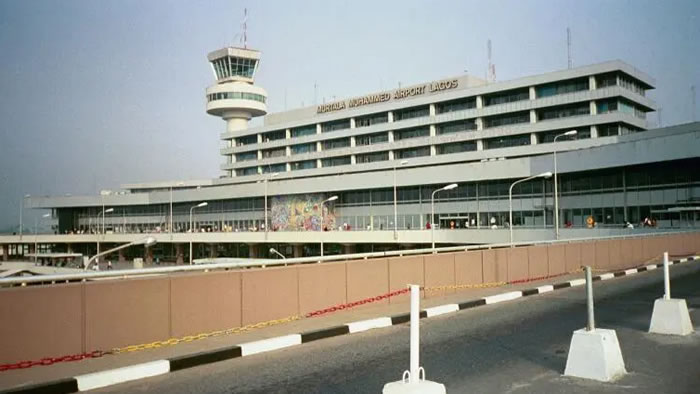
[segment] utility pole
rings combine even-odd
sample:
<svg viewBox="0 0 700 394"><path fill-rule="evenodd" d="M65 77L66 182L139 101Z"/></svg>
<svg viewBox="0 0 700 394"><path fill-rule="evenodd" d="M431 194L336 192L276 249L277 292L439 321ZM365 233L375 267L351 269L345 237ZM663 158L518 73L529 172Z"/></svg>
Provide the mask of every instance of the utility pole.
<svg viewBox="0 0 700 394"><path fill-rule="evenodd" d="M568 65L568 69L571 69L572 67L571 45L571 32L569 27L567 27L567 53Z"/></svg>

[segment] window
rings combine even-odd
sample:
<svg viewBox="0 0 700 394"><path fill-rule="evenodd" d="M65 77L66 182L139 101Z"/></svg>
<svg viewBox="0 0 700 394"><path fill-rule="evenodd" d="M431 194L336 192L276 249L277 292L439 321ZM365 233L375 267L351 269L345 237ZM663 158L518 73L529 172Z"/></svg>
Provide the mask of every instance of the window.
<svg viewBox="0 0 700 394"><path fill-rule="evenodd" d="M389 155L388 151L384 151L386 152L381 152L362 154L356 156L356 163L368 163L380 161L385 161L389 160Z"/></svg>
<svg viewBox="0 0 700 394"><path fill-rule="evenodd" d="M416 138L421 137L425 137L430 135L430 128L427 126L423 127L413 128L408 129L398 130L394 131L394 140L397 141L405 139Z"/></svg>
<svg viewBox="0 0 700 394"><path fill-rule="evenodd" d="M466 120L457 121L453 122L441 123L436 126L436 134L439 135L454 133L459 133L457 132L476 130L477 128L476 124L474 119L470 119Z"/></svg>
<svg viewBox="0 0 700 394"><path fill-rule="evenodd" d="M336 157L323 159L322 162L322 167L331 167L336 166L347 165L351 164L351 157L349 156L342 156L340 157Z"/></svg>
<svg viewBox="0 0 700 394"><path fill-rule="evenodd" d="M359 136L356 137L356 146L372 145L382 143L388 142L388 133L384 132L382 133L378 133Z"/></svg>
<svg viewBox="0 0 700 394"><path fill-rule="evenodd" d="M466 152L472 151L476 151L477 147L475 141L465 141L463 142L447 144L437 145L437 155L448 154Z"/></svg>
<svg viewBox="0 0 700 394"><path fill-rule="evenodd" d="M399 150L395 151L395 158L397 159L416 158L414 157L430 156L430 146L425 146L423 147L414 148Z"/></svg>
<svg viewBox="0 0 700 394"><path fill-rule="evenodd" d="M528 111L521 111L523 112L512 113L501 115L488 117L484 118L484 122L485 128L497 127L515 124L526 123L530 123L530 116Z"/></svg>
<svg viewBox="0 0 700 394"><path fill-rule="evenodd" d="M285 139L286 137L286 131L284 130L280 130L276 131L273 131L265 133L261 136L263 137L263 142L275 141L276 140Z"/></svg>
<svg viewBox="0 0 700 394"><path fill-rule="evenodd" d="M220 92L218 93L214 93L207 95L208 100L209 102L217 100L230 99L241 99L257 101L264 103L266 102L266 97L262 95L253 93L241 92Z"/></svg>
<svg viewBox="0 0 700 394"><path fill-rule="evenodd" d="M471 109L476 107L476 97L469 97L456 100L448 101L436 104L436 110L438 114L464 110Z"/></svg>
<svg viewBox="0 0 700 394"><path fill-rule="evenodd" d="M537 117L539 121L577 116L588 115L590 114L590 105L586 102L582 103L564 106L553 107L547 108L537 111Z"/></svg>
<svg viewBox="0 0 700 394"><path fill-rule="evenodd" d="M640 83L628 76L623 74L619 76L619 85L622 87L640 95L645 96L645 88Z"/></svg>
<svg viewBox="0 0 700 394"><path fill-rule="evenodd" d="M351 146L350 145L350 138L342 138L338 139L328 140L322 142L322 146L323 150L329 150L347 147Z"/></svg>
<svg viewBox="0 0 700 394"><path fill-rule="evenodd" d="M291 146L291 151L292 155L309 153L313 152L317 152L316 151L317 144L314 142L315 143L300 144Z"/></svg>
<svg viewBox="0 0 700 394"><path fill-rule="evenodd" d="M263 166L261 168L263 173L275 173L286 172L286 164L284 163L277 163L279 164L274 164Z"/></svg>
<svg viewBox="0 0 700 394"><path fill-rule="evenodd" d="M291 137L294 138L306 136L316 134L317 132L316 126L316 124L309 125L298 127L291 129Z"/></svg>
<svg viewBox="0 0 700 394"><path fill-rule="evenodd" d="M617 85L617 75L614 73L606 73L608 74L604 74L596 76L596 86L598 89Z"/></svg>
<svg viewBox="0 0 700 394"><path fill-rule="evenodd" d="M350 128L350 119L344 119L342 120L322 123L321 126L322 132L330 132Z"/></svg>
<svg viewBox="0 0 700 394"><path fill-rule="evenodd" d="M317 164L316 160L306 160L308 161L303 161L295 162L291 163L291 169L292 171L316 168Z"/></svg>
<svg viewBox="0 0 700 394"><path fill-rule="evenodd" d="M394 111L394 121L398 121L410 119L419 117L423 117L428 116L430 112L429 110L429 106L425 106L415 107L399 110Z"/></svg>
<svg viewBox="0 0 700 394"><path fill-rule="evenodd" d="M234 155L236 156L236 161L239 162L252 160L256 160L258 156L257 155L257 151L248 151L250 152L245 152Z"/></svg>
<svg viewBox="0 0 700 394"><path fill-rule="evenodd" d="M615 136L619 135L619 125L617 124L604 124L602 125L598 125L597 128L598 133L598 137Z"/></svg>
<svg viewBox="0 0 700 394"><path fill-rule="evenodd" d="M557 138L557 142L560 142L570 140L576 140L590 138L590 126L584 126L580 127L576 127L577 133L573 136L565 136ZM559 130L555 130L538 133L538 143L552 143L555 137L573 129L561 129Z"/></svg>
<svg viewBox="0 0 700 394"><path fill-rule="evenodd" d="M600 114L617 111L618 109L618 104L617 99L609 99L607 100L601 100L597 102L596 103L597 109L597 113Z"/></svg>
<svg viewBox="0 0 700 394"><path fill-rule="evenodd" d="M239 176L243 176L254 175L258 173L258 171L257 167L248 167L246 168L236 169L236 175Z"/></svg>
<svg viewBox="0 0 700 394"><path fill-rule="evenodd" d="M518 146L530 145L531 141L529 134L524 134L513 136L501 137L489 139L484 140L484 149L491 149L511 147Z"/></svg>
<svg viewBox="0 0 700 394"><path fill-rule="evenodd" d="M277 148L265 150L262 151L262 155L264 159L270 158L281 157L286 156L286 148L282 147L283 148Z"/></svg>
<svg viewBox="0 0 700 394"><path fill-rule="evenodd" d="M229 56L217 59L211 62L214 68L218 79L222 79L237 76L248 78L252 78L257 62L255 59L243 58Z"/></svg>
<svg viewBox="0 0 700 394"><path fill-rule="evenodd" d="M529 88L523 88L502 92L496 93L484 96L484 105L487 106L495 105L526 100L530 99L529 98Z"/></svg>
<svg viewBox="0 0 700 394"><path fill-rule="evenodd" d="M383 112L385 113L373 114L369 115L355 118L355 128L371 126L375 124L388 123L388 112Z"/></svg>
<svg viewBox="0 0 700 394"><path fill-rule="evenodd" d="M246 136L240 137L235 139L236 143L236 146L241 146L245 145L254 144L258 142L257 137L257 135L248 135L250 136Z"/></svg>
<svg viewBox="0 0 700 394"><path fill-rule="evenodd" d="M563 81L542 85L536 87L536 98L546 97L580 91L589 90L589 79L586 77L572 80Z"/></svg>

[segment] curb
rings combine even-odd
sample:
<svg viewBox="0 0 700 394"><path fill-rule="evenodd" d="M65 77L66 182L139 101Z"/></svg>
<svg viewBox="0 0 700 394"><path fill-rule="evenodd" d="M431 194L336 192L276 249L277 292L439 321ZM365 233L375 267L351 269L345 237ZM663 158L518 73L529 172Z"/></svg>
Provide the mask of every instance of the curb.
<svg viewBox="0 0 700 394"><path fill-rule="evenodd" d="M343 325L296 334L291 334L214 350L191 354L168 359L154 361L57 380L32 385L20 386L0 392L0 394L19 393L44 393L59 394L80 392L159 375L213 363L252 355L299 345L313 341L407 323L410 319L410 313L403 314L347 323ZM586 279L576 279L549 285L544 285L530 289L508 292L484 297L455 304L446 304L423 309L420 313L420 318L428 318L493 304L510 301L516 299L584 285ZM663 267L663 262L625 270L602 274L593 277L593 281L603 281L653 270ZM669 265L680 264L700 259L700 254L670 261Z"/></svg>

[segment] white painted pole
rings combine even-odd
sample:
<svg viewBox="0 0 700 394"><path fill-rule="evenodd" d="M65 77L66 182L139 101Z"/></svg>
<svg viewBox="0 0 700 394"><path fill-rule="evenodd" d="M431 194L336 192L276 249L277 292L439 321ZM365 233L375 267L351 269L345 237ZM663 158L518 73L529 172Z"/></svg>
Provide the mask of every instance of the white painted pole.
<svg viewBox="0 0 700 394"><path fill-rule="evenodd" d="M593 293L592 282L593 284L592 275L592 271L590 266L586 266L585 269L586 289L587 303L587 322L586 331L591 331L595 330L594 307Z"/></svg>
<svg viewBox="0 0 700 394"><path fill-rule="evenodd" d="M669 261L668 252L664 252L663 259L664 281L664 290L665 288L664 299L666 300L670 300L671 298L670 282L669 267Z"/></svg>
<svg viewBox="0 0 700 394"><path fill-rule="evenodd" d="M410 295L411 300L410 313L410 371L409 384L417 384L419 381L419 330L420 308L420 289L419 285L410 285L411 292Z"/></svg>

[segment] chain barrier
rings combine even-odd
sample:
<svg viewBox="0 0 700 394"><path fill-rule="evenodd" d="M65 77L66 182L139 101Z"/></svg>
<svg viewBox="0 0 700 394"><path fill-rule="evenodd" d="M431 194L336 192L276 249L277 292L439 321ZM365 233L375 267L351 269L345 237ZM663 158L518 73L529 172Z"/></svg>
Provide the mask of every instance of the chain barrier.
<svg viewBox="0 0 700 394"><path fill-rule="evenodd" d="M61 362L68 362L119 354L176 345L218 336L237 334L263 328L291 322L307 318L317 317L336 312L384 300L400 295L409 293L410 288L398 290L352 302L340 304L301 315L297 314L283 318L250 324L244 326L186 336L148 343L114 348L108 351L100 350L52 358L43 358L38 360L24 361L8 364L0 364L0 372L11 370L30 368L36 366L46 366ZM558 274L508 281L493 282L478 284L446 285L420 288L426 292L432 292L448 290L491 288L512 284L517 284L548 279L561 276L583 272L583 266L575 271ZM641 267L658 258L656 256L633 268ZM596 271L609 271L609 269L592 269Z"/></svg>

